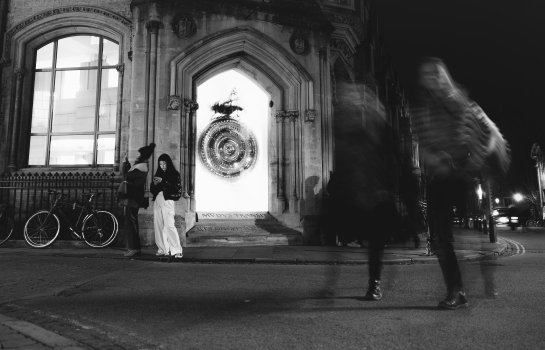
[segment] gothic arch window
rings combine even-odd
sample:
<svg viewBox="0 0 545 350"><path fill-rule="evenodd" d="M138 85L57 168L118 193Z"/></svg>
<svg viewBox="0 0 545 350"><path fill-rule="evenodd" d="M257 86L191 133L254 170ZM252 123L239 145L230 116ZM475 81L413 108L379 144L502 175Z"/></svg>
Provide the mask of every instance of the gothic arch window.
<svg viewBox="0 0 545 350"><path fill-rule="evenodd" d="M117 110L120 80L120 73L116 69L119 64L119 44L105 36L90 34L59 37L36 49L33 71L34 82L33 86L28 161L29 166L72 166L79 165L88 166L111 165L115 162Z"/></svg>

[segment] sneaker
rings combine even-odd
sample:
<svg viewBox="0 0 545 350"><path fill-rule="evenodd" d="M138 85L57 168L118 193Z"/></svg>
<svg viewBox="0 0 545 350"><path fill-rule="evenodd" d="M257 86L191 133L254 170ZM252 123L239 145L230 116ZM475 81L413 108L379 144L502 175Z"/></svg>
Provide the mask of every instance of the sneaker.
<svg viewBox="0 0 545 350"><path fill-rule="evenodd" d="M175 254L174 257L174 258L179 259L180 259L184 256L183 255L182 253L177 253L179 254Z"/></svg>
<svg viewBox="0 0 545 350"><path fill-rule="evenodd" d="M164 252L160 251L159 251L154 254L157 256L162 256L166 255Z"/></svg>
<svg viewBox="0 0 545 350"><path fill-rule="evenodd" d="M139 256L141 254L140 250L130 249L125 253L122 255L125 257L132 257Z"/></svg>
<svg viewBox="0 0 545 350"><path fill-rule="evenodd" d="M381 281L380 280L376 280L370 279L368 288L367 292L365 296L365 300L374 301L378 301L382 299L382 292L380 286Z"/></svg>
<svg viewBox="0 0 545 350"><path fill-rule="evenodd" d="M459 308L466 307L468 306L468 302L466 298L465 293L461 291L457 291L459 292L449 292L445 300L441 301L438 306L438 308L448 310L455 310Z"/></svg>

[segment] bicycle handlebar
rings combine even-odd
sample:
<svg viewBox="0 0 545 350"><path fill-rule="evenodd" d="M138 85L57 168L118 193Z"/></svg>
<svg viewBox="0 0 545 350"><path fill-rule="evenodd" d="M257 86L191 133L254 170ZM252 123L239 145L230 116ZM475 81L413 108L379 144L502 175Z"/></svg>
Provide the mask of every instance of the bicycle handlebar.
<svg viewBox="0 0 545 350"><path fill-rule="evenodd" d="M94 198L98 197L104 193L100 192L88 192L86 193L82 193L82 197L90 199L89 200L89 202L93 201ZM51 189L47 191L49 195L54 195L59 199L63 199L67 198L67 195L58 190L53 190Z"/></svg>

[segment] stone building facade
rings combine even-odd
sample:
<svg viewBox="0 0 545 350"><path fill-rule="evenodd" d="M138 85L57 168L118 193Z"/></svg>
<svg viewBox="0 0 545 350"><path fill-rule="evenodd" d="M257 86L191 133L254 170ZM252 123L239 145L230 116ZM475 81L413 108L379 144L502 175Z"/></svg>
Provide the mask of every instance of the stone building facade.
<svg viewBox="0 0 545 350"><path fill-rule="evenodd" d="M255 156L264 162L264 188L258 212L266 212L287 227L298 232L305 243L319 243L319 222L326 185L335 166L338 140L337 127L352 120L366 120L368 113L380 113L393 128L395 138L405 154L416 154L410 128L407 102L383 46L370 0L90 0L83 2L75 0L1 0L0 32L2 39L0 121L0 173L28 172L107 171L118 173L125 154L131 161L136 158L138 148L153 141L158 146L149 167L154 171L158 154L168 153L183 176L183 195L176 208L177 223L181 237L194 226L200 212L199 167L208 161L208 170L220 169L216 180L217 202L227 203L206 212L231 212L229 203L237 199L220 191L229 186L253 187L251 183L244 184L246 173L252 171L251 164L243 167L240 162ZM212 128L210 105L204 105L198 89L225 72L234 72L250 81L263 94L266 104L253 118L261 120L263 131L251 150L251 128L232 120L229 129ZM151 209L141 211L143 239L149 244L152 240ZM219 154L206 155L202 145L206 143ZM198 118L203 118L210 134L200 129ZM253 210L242 207L238 212L252 216ZM239 160L230 162L229 155L239 155ZM215 85L229 85L225 80Z"/></svg>

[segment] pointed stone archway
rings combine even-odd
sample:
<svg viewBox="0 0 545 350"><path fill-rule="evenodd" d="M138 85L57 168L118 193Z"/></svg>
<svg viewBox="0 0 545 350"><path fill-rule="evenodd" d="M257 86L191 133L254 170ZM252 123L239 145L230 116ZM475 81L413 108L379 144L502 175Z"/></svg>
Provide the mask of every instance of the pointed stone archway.
<svg viewBox="0 0 545 350"><path fill-rule="evenodd" d="M219 73L233 69L243 73L253 79L269 93L271 98L269 113L268 150L269 170L269 196L268 213L277 220L295 229L300 221L299 204L302 194L304 181L303 176L302 138L303 120L298 117L308 110L314 110L314 84L308 72L293 58L289 52L273 40L252 28L240 27L213 34L189 47L170 62L170 94L180 96L184 103L180 118L180 147L181 151L180 167L182 171L185 203L186 231L194 225L190 220L196 213L195 199L196 127L197 87L202 82Z"/></svg>

